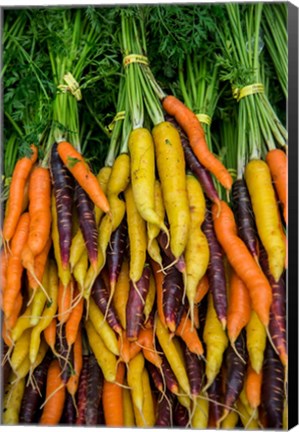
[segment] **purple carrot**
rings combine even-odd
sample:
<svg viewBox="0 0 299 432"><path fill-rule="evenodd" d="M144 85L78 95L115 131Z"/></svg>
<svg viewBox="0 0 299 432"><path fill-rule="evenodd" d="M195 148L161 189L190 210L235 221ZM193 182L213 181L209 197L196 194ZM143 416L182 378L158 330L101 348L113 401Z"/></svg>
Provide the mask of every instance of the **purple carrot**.
<svg viewBox="0 0 299 432"><path fill-rule="evenodd" d="M74 180L68 169L64 165L57 151L57 143L54 143L51 150L50 165L50 170L56 204L57 214L57 224L59 236L59 243L62 263L65 268L68 266L70 254L70 249L72 238L72 212L73 198Z"/></svg>
<svg viewBox="0 0 299 432"><path fill-rule="evenodd" d="M207 270L207 274L217 316L224 328L226 327L227 315L226 281L223 258L223 251L216 237L213 225L212 214L209 207L207 209L204 222L202 226L202 229L208 241L210 252L210 258Z"/></svg>
<svg viewBox="0 0 299 432"><path fill-rule="evenodd" d="M284 387L284 368L279 358L268 340L265 351L264 363L262 372L263 380L262 378L261 400L262 408L265 414L267 427L275 430L282 429L283 423L283 417L284 395L285 394Z"/></svg>
<svg viewBox="0 0 299 432"><path fill-rule="evenodd" d="M208 296L206 295L201 301L198 305L199 322L199 326L198 333L199 337L202 342L204 350L206 353L203 335L204 327L206 319L208 304Z"/></svg>
<svg viewBox="0 0 299 432"><path fill-rule="evenodd" d="M178 271L178 269L174 266L170 266L165 272L163 283L163 310L166 324L171 332L175 332L178 323L181 310L182 306L184 291L184 282L182 273ZM163 254L163 266L166 267L170 264L170 259Z"/></svg>
<svg viewBox="0 0 299 432"><path fill-rule="evenodd" d="M80 227L85 243L89 259L92 265L96 267L97 266L98 252L98 232L95 218L94 207L93 203L87 194L80 185L76 181L75 190L75 201L78 214L79 223Z"/></svg>
<svg viewBox="0 0 299 432"><path fill-rule="evenodd" d="M141 326L143 322L143 315L144 305L147 294L149 290L150 272L150 267L147 265L145 265L142 275L138 282L134 285L132 281L130 281L130 286L127 304L126 307L126 321L127 325L126 332L128 340L132 341L137 340Z"/></svg>
<svg viewBox="0 0 299 432"><path fill-rule="evenodd" d="M107 248L107 265L109 277L110 285L110 291L114 292L116 282L117 282L121 267L127 243L127 224L125 216L121 223L118 227L112 234L111 239Z"/></svg>
<svg viewBox="0 0 299 432"><path fill-rule="evenodd" d="M110 296L109 290L101 273L100 273L96 279L93 285L91 292L92 297L98 307L105 316L110 327L117 333L121 335L122 333L122 328L118 317L113 304L109 302Z"/></svg>
<svg viewBox="0 0 299 432"><path fill-rule="evenodd" d="M157 416L155 426L164 427L172 427L173 425L173 409L174 395L168 391L166 391L166 393L162 395L161 396L158 400L157 403Z"/></svg>
<svg viewBox="0 0 299 432"><path fill-rule="evenodd" d="M104 412L103 408L102 399L100 401L99 408L98 412L97 425L101 426L105 426L105 421Z"/></svg>
<svg viewBox="0 0 299 432"><path fill-rule="evenodd" d="M44 358L40 365L35 368L32 375L32 379L29 384L25 388L20 409L19 420L20 424L32 424L38 422L39 408L45 392L46 387L47 373L51 360L51 354L48 352Z"/></svg>
<svg viewBox="0 0 299 432"><path fill-rule="evenodd" d="M71 395L67 392L66 391L66 396L63 414L62 419L62 423L68 425L74 425L76 422L76 408L74 404L74 401Z"/></svg>
<svg viewBox="0 0 299 432"><path fill-rule="evenodd" d="M186 370L189 381L190 386L190 390L191 396L195 397L199 395L201 391L203 383L204 371L204 365L203 360L189 350L186 344L181 341L181 345L183 346L184 357L186 365Z"/></svg>
<svg viewBox="0 0 299 432"><path fill-rule="evenodd" d="M164 386L162 377L160 372L157 368L156 366L155 366L151 363L147 361L146 363L146 367L149 373L151 379L156 389L163 393L164 390Z"/></svg>
<svg viewBox="0 0 299 432"><path fill-rule="evenodd" d="M270 271L269 267L267 254L263 246L260 243L260 253L259 258L262 269L268 279L271 286L273 299L270 309L270 314L269 331L274 345L278 352L283 365L286 366L287 362L287 354L286 331L286 290L284 278L284 275L281 276L278 282L276 282Z"/></svg>
<svg viewBox="0 0 299 432"><path fill-rule="evenodd" d="M179 385L175 375L171 368L171 367L165 355L161 355L162 362L161 366L162 372L162 376L165 383L166 387L171 393L176 394L178 393L179 389ZM158 352L163 352L163 351L158 341L156 341L156 348Z"/></svg>
<svg viewBox="0 0 299 432"><path fill-rule="evenodd" d="M85 424L91 426L97 424L98 418L99 409L100 401L102 396L104 379L102 371L98 364L96 359L93 353L90 353L88 361L87 386L86 396L85 419Z"/></svg>
<svg viewBox="0 0 299 432"><path fill-rule="evenodd" d="M87 380L89 364L89 355L85 354L83 354L83 366L80 374L77 395L77 406L78 412L77 414L76 425L85 425L85 416L87 397Z"/></svg>
<svg viewBox="0 0 299 432"><path fill-rule="evenodd" d="M244 242L254 258L257 260L258 252L257 234L256 227L250 197L244 179L237 179L233 184L232 189L233 205L233 209L238 229L238 235Z"/></svg>
<svg viewBox="0 0 299 432"><path fill-rule="evenodd" d="M69 347L66 339L65 324L60 325L62 326L57 326L56 345L55 349L59 355L58 360L62 371L61 375L62 381L66 384L68 380L72 373L74 360L73 357L73 345Z"/></svg>
<svg viewBox="0 0 299 432"><path fill-rule="evenodd" d="M230 345L227 350L225 355L227 372L226 379L226 385L224 397L224 403L225 407L221 418L218 423L218 426L222 420L227 416L230 410L233 405L237 400L242 390L246 373L247 353L246 347L245 332L241 331L235 343L235 347L234 348Z"/></svg>
<svg viewBox="0 0 299 432"><path fill-rule="evenodd" d="M171 251L169 244L168 246L168 241L166 233L164 231L160 231L159 235L157 237L158 242L163 252L169 259L169 264L175 262L175 258ZM186 271L186 267L185 263L184 258L182 255L175 264L175 266L181 273L185 273Z"/></svg>
<svg viewBox="0 0 299 432"><path fill-rule="evenodd" d="M177 401L176 401L173 412L174 422L174 426L175 426L182 428L186 428L189 423L189 413L187 409L187 408L182 405Z"/></svg>
<svg viewBox="0 0 299 432"><path fill-rule="evenodd" d="M180 137L184 153L186 164L187 166L192 172L196 177L200 183L206 195L212 202L219 203L219 196L214 184L212 177L210 173L198 160L190 146L188 137L176 121L174 117L167 115L165 117L166 121L172 123L174 127L178 130Z"/></svg>
<svg viewBox="0 0 299 432"><path fill-rule="evenodd" d="M222 413L222 406L219 404L223 402L222 385L222 372L220 369L220 371L211 385L207 390L209 399L215 402L209 402L209 417L210 421L209 423L209 427L216 428L216 425L219 421L221 417Z"/></svg>

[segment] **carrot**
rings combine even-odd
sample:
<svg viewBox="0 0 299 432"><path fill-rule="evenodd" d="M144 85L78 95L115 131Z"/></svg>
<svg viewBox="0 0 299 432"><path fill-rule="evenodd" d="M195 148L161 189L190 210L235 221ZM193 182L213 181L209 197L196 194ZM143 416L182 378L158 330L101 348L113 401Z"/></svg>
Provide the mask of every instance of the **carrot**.
<svg viewBox="0 0 299 432"><path fill-rule="evenodd" d="M203 390L206 391L210 386L218 374L220 370L222 363L223 356L224 352L227 347L228 343L227 337L219 320L217 317L213 302L213 299L211 293L209 293L208 298L208 308L203 334L203 339L206 345L206 371L207 382Z"/></svg>
<svg viewBox="0 0 299 432"><path fill-rule="evenodd" d="M191 420L191 424L192 428L197 429L207 429L208 425L208 423L209 401L199 396L195 399L195 406L194 413Z"/></svg>
<svg viewBox="0 0 299 432"><path fill-rule="evenodd" d="M91 171L88 166L83 157L71 144L65 141L62 141L58 143L57 149L58 153L62 160L64 164L74 177L80 185L85 191L89 196L96 206L97 206L105 212L109 212L110 208L109 203L95 175Z"/></svg>
<svg viewBox="0 0 299 432"><path fill-rule="evenodd" d="M125 257L121 267L121 269L118 280L117 280L114 294L112 302L117 315L119 318L122 328L126 330L126 306L129 293L130 286L129 271L129 267L127 259Z"/></svg>
<svg viewBox="0 0 299 432"><path fill-rule="evenodd" d="M169 239L169 232L162 219L155 210L155 163L154 144L151 134L147 128L138 128L131 131L128 143L131 161L131 182L134 199L137 209L143 219L148 223L154 224L166 233Z"/></svg>
<svg viewBox="0 0 299 432"><path fill-rule="evenodd" d="M58 292L58 309L57 318L60 323L60 324L64 324L68 319L71 313L72 309L71 307L72 303L74 288L74 283L72 279L67 286L63 285L62 281L59 281Z"/></svg>
<svg viewBox="0 0 299 432"><path fill-rule="evenodd" d="M226 189L230 190L232 185L232 177L220 161L209 150L205 138L204 131L199 121L194 113L185 105L175 97L171 95L164 97L162 103L163 107L167 113L175 117L176 120L188 136L189 142L192 149L200 163L210 171Z"/></svg>
<svg viewBox="0 0 299 432"><path fill-rule="evenodd" d="M44 291L39 286L36 288L36 292L33 299L32 304L31 302L32 308L30 314L30 324L33 326L37 324L43 311L45 305L47 300L47 298ZM49 293L49 261L47 261L44 266L43 273L41 280L43 286L47 294ZM40 277L41 273L41 269L40 272L37 276ZM38 270L37 273L39 272Z"/></svg>
<svg viewBox="0 0 299 432"><path fill-rule="evenodd" d="M177 401L176 400L176 404L175 404L173 413L174 419L174 426L176 426L180 428L185 428L188 426L189 422L189 413L187 409Z"/></svg>
<svg viewBox="0 0 299 432"><path fill-rule="evenodd" d="M10 360L10 364L13 370L16 371L23 361L28 353L29 349L29 345L31 334L32 329L30 328L24 331L22 335L16 342L14 346Z"/></svg>
<svg viewBox="0 0 299 432"><path fill-rule="evenodd" d="M79 383L79 378L82 370L83 364L83 357L82 338L82 334L81 327L79 327L79 328L76 335L76 339L74 343L74 368L73 372L69 378L66 385L68 393L71 395L75 403L75 395L77 391Z"/></svg>
<svg viewBox="0 0 299 432"><path fill-rule="evenodd" d="M184 251L187 243L190 218L186 185L185 166L185 161L182 146L178 132L173 125L168 122L162 122L154 127L152 133L155 146L157 166L162 189L163 199L168 220L170 227L170 249L177 260ZM165 162L167 159L167 165Z"/></svg>
<svg viewBox="0 0 299 432"><path fill-rule="evenodd" d="M243 426L250 430L258 430L259 428L259 424L257 420L256 420L251 416L248 413L245 406L244 405L239 398L236 405L238 411L240 414L240 418Z"/></svg>
<svg viewBox="0 0 299 432"><path fill-rule="evenodd" d="M163 273L159 271L159 267L157 263L153 260L151 260L151 265L153 272L153 273L155 280L157 296L157 310L159 318L163 326L166 326L166 324L163 307L163 287L164 277Z"/></svg>
<svg viewBox="0 0 299 432"><path fill-rule="evenodd" d="M76 280L80 288L80 292L81 294L84 288L85 279L88 269L89 263L87 250L85 249L73 268L72 272L75 280Z"/></svg>
<svg viewBox="0 0 299 432"><path fill-rule="evenodd" d="M217 238L224 250L230 263L238 275L243 281L248 288L253 308L259 316L261 321L266 328L269 324L270 307L272 300L272 293L270 285L266 277L248 250L245 244L237 235L237 230L233 213L227 204L223 201L220 202L221 208L220 215L217 216L219 210L217 206L213 205L212 209L215 231Z"/></svg>
<svg viewBox="0 0 299 432"><path fill-rule="evenodd" d="M157 367L157 368L161 368L162 362L162 360L157 351L155 347L155 339L153 329L141 329L136 343L141 346L143 350L143 354L146 360L147 360Z"/></svg>
<svg viewBox="0 0 299 432"><path fill-rule="evenodd" d="M268 257L270 271L276 281L278 281L284 269L286 256L286 245L281 230L281 222L275 195L274 189L272 185L270 171L266 162L259 160L252 160L246 165L245 172L245 178L251 200L256 222L258 233L262 243L266 250Z"/></svg>
<svg viewBox="0 0 299 432"><path fill-rule="evenodd" d="M204 195L199 182L193 175L187 175L186 179L190 216L190 224L188 238L185 253L186 270L187 274L186 290L186 294L189 302L192 325L194 325L194 317L193 315L196 291L199 282L206 272L210 258L210 253L208 241L205 235L201 230L201 226L204 221L206 208Z"/></svg>
<svg viewBox="0 0 299 432"><path fill-rule="evenodd" d="M146 227L145 221L142 218L137 209L134 199L132 187L130 184L125 191L125 196L127 216L128 230L129 239L130 247L130 279L135 285L140 278L141 278L146 258L146 248L147 244Z"/></svg>
<svg viewBox="0 0 299 432"><path fill-rule="evenodd" d="M262 375L262 371L258 373L253 369L250 363L249 364L247 370L245 382L245 391L247 399L249 404L252 409L257 409L259 406L261 402L261 397Z"/></svg>
<svg viewBox="0 0 299 432"><path fill-rule="evenodd" d="M280 202L282 206L284 218L285 222L287 223L287 171L287 158L286 154L283 150L279 149L273 149L267 153L266 158L266 163L268 164L273 182Z"/></svg>
<svg viewBox="0 0 299 432"><path fill-rule="evenodd" d="M88 426L92 426L97 424L99 405L102 397L104 380L102 371L93 353L89 354L88 363L87 385L86 396L85 419L85 424Z"/></svg>
<svg viewBox="0 0 299 432"><path fill-rule="evenodd" d="M150 317L154 307L156 296L156 289L155 280L153 275L151 271L149 283L149 290L145 300L144 308L143 312L144 316L144 325L146 326L150 321Z"/></svg>
<svg viewBox="0 0 299 432"><path fill-rule="evenodd" d="M154 399L153 394L151 390L148 372L146 368L143 368L141 378L142 382L143 400L142 406L142 410L137 410L133 403L133 407L135 412L136 426L139 427L153 427L155 424L155 418ZM134 403L134 398L133 401Z"/></svg>
<svg viewBox="0 0 299 432"><path fill-rule="evenodd" d="M39 166L34 168L30 176L29 185L29 209L30 223L28 241L28 245L34 256L38 255L44 248L49 237L50 232L51 220L51 182L49 170L46 168Z"/></svg>
<svg viewBox="0 0 299 432"><path fill-rule="evenodd" d="M124 380L125 372L125 367L124 363L119 363L117 368L116 377L116 383L111 383L104 380L103 391L103 405L105 420L105 425L109 427L124 427L123 397L123 388L119 384L123 384Z"/></svg>
<svg viewBox="0 0 299 432"><path fill-rule="evenodd" d="M31 170L33 166L37 159L38 153L37 147L33 145L30 146L31 152L30 157L24 157L19 160L16 164L13 173L11 182L10 187L9 197L7 205L7 211L4 219L3 230L3 239L8 243L14 234L17 225L22 212L23 197L26 181L28 178Z"/></svg>
<svg viewBox="0 0 299 432"><path fill-rule="evenodd" d="M227 330L229 339L232 345L235 342L242 329L247 325L250 319L251 311L251 307L249 295L247 287L239 277L234 270L232 270L230 280L229 289L230 287L228 307L227 324Z"/></svg>
<svg viewBox="0 0 299 432"><path fill-rule="evenodd" d="M58 424L62 415L65 399L66 392L65 391L65 387L60 375L61 371L58 360L54 359L50 364L48 371L47 377L46 392L46 399L44 403L43 411L40 419L38 424L47 425L54 425Z"/></svg>
<svg viewBox="0 0 299 432"><path fill-rule="evenodd" d="M193 353L199 356L202 356L204 351L203 352L203 347L196 330L192 327L192 323L190 319L188 318L186 314L183 314L182 318L175 332L176 335L181 337L183 339L191 353Z"/></svg>
<svg viewBox="0 0 299 432"><path fill-rule="evenodd" d="M265 329L256 313L252 310L250 320L246 327L246 341L249 357L252 367L256 373L260 373L263 365L264 357L264 352L266 344L267 336Z"/></svg>
<svg viewBox="0 0 299 432"><path fill-rule="evenodd" d="M161 396L158 400L157 406L157 410L155 426L167 428L169 428L173 426L172 416L173 417L172 413L173 409L174 397L168 390L164 393L166 394Z"/></svg>
<svg viewBox="0 0 299 432"><path fill-rule="evenodd" d="M130 360L127 374L127 378L128 384L131 389L131 393L133 404L138 410L140 412L142 412L143 402L143 393L142 378L142 374L144 367L144 357L142 353L138 353L134 358Z"/></svg>
<svg viewBox="0 0 299 432"><path fill-rule="evenodd" d="M185 361L186 363L186 368L189 381L190 385L191 394L193 401L200 393L202 389L203 380L204 374L204 364L202 359L198 358L198 356L189 350L188 346L185 343L183 348Z"/></svg>
<svg viewBox="0 0 299 432"><path fill-rule="evenodd" d="M109 276L110 296L114 297L113 296L115 291L115 286L117 282L123 261L126 248L127 238L127 227L126 218L123 218L120 224L117 228L112 234L107 250L107 265Z"/></svg>
<svg viewBox="0 0 299 432"><path fill-rule="evenodd" d="M48 326L44 329L43 333L45 340L51 349L54 355L58 354L55 348L56 342L56 337L57 319L55 318L53 318Z"/></svg>
<svg viewBox="0 0 299 432"><path fill-rule="evenodd" d="M222 376L222 369L220 371L209 388L208 391L208 396L210 400L209 409L209 423L208 427L211 428L216 429L216 425L218 424L222 414L222 406L220 405L223 399ZM223 422L221 426L223 427Z"/></svg>
<svg viewBox="0 0 299 432"><path fill-rule="evenodd" d="M38 283L38 281L42 282L43 276L45 269L48 257L52 242L50 237L49 237L44 248L34 259L34 273L35 277L34 278L30 272L31 271L27 271L27 275L29 284L29 288L33 290L34 292L33 296L34 295L38 288L40 288L41 289Z"/></svg>
<svg viewBox="0 0 299 432"><path fill-rule="evenodd" d="M74 399L73 399L69 393L66 393L66 397L62 417L60 423L64 425L74 425L76 421L76 408Z"/></svg>
<svg viewBox="0 0 299 432"><path fill-rule="evenodd" d="M76 425L84 425L85 423L85 415L86 404L87 382L88 368L89 360L88 362L89 356L88 354L83 354L83 364L79 379L79 383L77 397L77 410Z"/></svg>
<svg viewBox="0 0 299 432"><path fill-rule="evenodd" d="M124 426L127 427L131 427L135 426L135 420L133 406L130 391L128 388L123 388L123 407Z"/></svg>
<svg viewBox="0 0 299 432"><path fill-rule="evenodd" d="M0 256L0 264L1 268L0 273L1 271L0 278L1 276L0 285L0 307L2 310L3 306L3 291L5 290L7 278L7 274L8 260L9 256L4 249L1 249Z"/></svg>
<svg viewBox="0 0 299 432"><path fill-rule="evenodd" d="M149 254L151 258L161 266L162 260L158 243L156 239L161 229L155 224L147 223L147 228L148 242L147 249ZM165 220L165 211L162 194L161 185L160 183L156 178L154 188L154 205L155 211L161 220ZM165 235L167 239L167 235L165 234ZM168 244L168 239L167 242Z"/></svg>
<svg viewBox="0 0 299 432"><path fill-rule="evenodd" d="M68 346L70 346L75 343L79 330L81 319L83 314L84 304L83 298L81 298L78 302L72 309L69 317L65 324L66 338L66 339ZM76 287L74 293L74 298L77 298L79 291Z"/></svg>
<svg viewBox="0 0 299 432"><path fill-rule="evenodd" d="M195 299L194 298L194 303L197 304L201 302L201 301L205 296L209 290L209 280L207 274L205 274L200 280L197 285Z"/></svg>
<svg viewBox="0 0 299 432"><path fill-rule="evenodd" d="M19 379L15 382L16 377L12 371L9 380L9 382L5 390L3 405L2 424L7 425L15 425L19 423L19 416L23 394L25 389L25 377Z"/></svg>

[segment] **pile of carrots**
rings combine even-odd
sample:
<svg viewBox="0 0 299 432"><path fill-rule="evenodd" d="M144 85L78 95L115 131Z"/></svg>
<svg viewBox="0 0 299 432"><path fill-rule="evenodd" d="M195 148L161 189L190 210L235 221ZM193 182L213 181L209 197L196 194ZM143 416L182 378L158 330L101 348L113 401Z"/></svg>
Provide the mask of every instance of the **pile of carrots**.
<svg viewBox="0 0 299 432"><path fill-rule="evenodd" d="M111 165L102 167L96 176L80 152L67 140L56 141L44 155L35 144L27 155L18 160L13 172L2 230L1 275L3 411L2 424L95 425L126 427L162 427L278 429L287 428L287 384L286 299L285 276L287 265L286 229L287 225L287 157L285 149L276 148L268 152L265 159L251 159L244 168L244 179L234 181L226 167L208 147L202 125L194 113L179 99L158 90L156 104L164 116L151 129L141 124L130 131L127 151L118 153ZM218 181L230 199L222 199L214 185ZM148 70L148 86L158 87Z"/></svg>

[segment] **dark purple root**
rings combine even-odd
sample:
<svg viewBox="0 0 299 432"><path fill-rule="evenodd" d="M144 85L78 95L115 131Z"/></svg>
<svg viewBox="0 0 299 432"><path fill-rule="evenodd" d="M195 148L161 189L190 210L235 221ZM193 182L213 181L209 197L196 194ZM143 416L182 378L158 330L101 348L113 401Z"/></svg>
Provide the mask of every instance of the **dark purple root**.
<svg viewBox="0 0 299 432"><path fill-rule="evenodd" d="M164 390L164 385L162 377L160 372L156 366L155 366L151 363L147 361L146 363L146 367L149 373L151 381L152 381L157 390L161 391L160 392Z"/></svg>
<svg viewBox="0 0 299 432"><path fill-rule="evenodd" d="M242 330L235 343L235 347L237 354L231 345L228 348L226 352L226 365L227 369L226 382L226 386L224 398L224 403L227 407L231 408L238 398L243 388L246 371L246 367L248 355L247 354L245 334L244 330ZM245 360L243 362L241 358Z"/></svg>
<svg viewBox="0 0 299 432"><path fill-rule="evenodd" d="M202 359L201 359L195 354L190 351L185 343L181 342L183 346L184 358L185 358L187 375L189 380L190 387L190 391L191 395L195 397L199 395L203 386L204 372L204 363Z"/></svg>
<svg viewBox="0 0 299 432"><path fill-rule="evenodd" d="M180 427L181 428L185 428L189 423L189 413L187 409L187 408L182 405L177 401L176 402L174 406L173 414L174 426Z"/></svg>
<svg viewBox="0 0 299 432"><path fill-rule="evenodd" d="M174 332L180 319L180 315L183 311L182 312L182 307L184 291L184 282L182 273L178 271L178 269L174 266L170 266L165 272L163 283L163 310L165 318L165 321L172 332ZM167 267L171 263L169 258L162 253L163 267Z"/></svg>
<svg viewBox="0 0 299 432"><path fill-rule="evenodd" d="M210 258L207 270L207 275L209 280L209 284L213 298L214 305L218 319L223 323L226 323L227 319L227 308L226 285L225 269L223 259L223 251L216 237L213 224L212 215L209 207L207 209L204 222L202 226L202 229L208 241L210 252Z"/></svg>
<svg viewBox="0 0 299 432"><path fill-rule="evenodd" d="M163 376L165 381L166 387L170 392L175 394L178 392L179 386L177 379L174 373L171 368L171 367L165 355L161 355L162 362L161 367ZM156 348L158 352L163 352L163 350L157 340L156 342Z"/></svg>
<svg viewBox="0 0 299 432"><path fill-rule="evenodd" d="M215 401L215 403L213 402L209 402L209 416L213 421L215 427L217 423L221 417L223 408L222 407L222 406L218 404L223 402L222 385L222 375L221 370L211 385L207 390L209 399Z"/></svg>
<svg viewBox="0 0 299 432"><path fill-rule="evenodd" d="M203 348L204 348L204 352L206 352L204 340L203 336L204 328L206 320L207 311L208 307L208 296L206 295L201 301L198 305L199 322L199 326L198 333L199 337L202 342Z"/></svg>
<svg viewBox="0 0 299 432"><path fill-rule="evenodd" d="M192 172L196 177L200 183L207 197L213 202L219 202L219 196L214 184L212 177L210 173L198 160L190 146L188 137L176 121L174 117L167 115L165 117L166 121L172 123L174 127L178 130L180 137L184 153L186 164L187 166Z"/></svg>
<svg viewBox="0 0 299 432"><path fill-rule="evenodd" d="M284 368L279 358L272 347L269 341L267 341L264 357L263 374L262 388L261 393L262 397L261 404L266 417L267 427L275 430L282 429L283 423L284 388Z"/></svg>
<svg viewBox="0 0 299 432"><path fill-rule="evenodd" d="M97 263L98 253L98 232L95 218L94 207L93 203L87 194L80 185L76 182L75 189L75 200L77 209L80 228L84 239L89 259L93 266Z"/></svg>
<svg viewBox="0 0 299 432"><path fill-rule="evenodd" d="M164 231L160 231L160 232L157 238L160 247L167 258L169 258L169 264L173 263L176 259L172 253L169 245L167 246L168 241L166 233ZM175 264L175 266L178 270L179 272L183 273L186 271L186 267L185 263L184 258L182 255Z"/></svg>
<svg viewBox="0 0 299 432"><path fill-rule="evenodd" d="M98 415L97 424L97 425L101 426L105 426L105 422L104 411L103 407L102 398L99 405Z"/></svg>
<svg viewBox="0 0 299 432"><path fill-rule="evenodd" d="M168 391L166 391L165 395L161 395L157 402L157 416L155 426L166 427L171 427L173 424L173 412L172 414L173 409L174 395Z"/></svg>
<svg viewBox="0 0 299 432"><path fill-rule="evenodd" d="M287 353L286 330L286 290L284 276L286 275L281 276L277 283L274 278L270 272L269 267L267 253L262 245L260 245L260 253L259 258L262 269L268 279L272 289L272 303L270 309L270 314L269 331L274 345L280 355L284 355Z"/></svg>
<svg viewBox="0 0 299 432"><path fill-rule="evenodd" d="M85 424L90 426L97 425L98 420L99 408L100 402L102 397L104 377L101 369L98 364L96 359L93 353L90 353L88 361L87 387L86 397L85 420Z"/></svg>
<svg viewBox="0 0 299 432"><path fill-rule="evenodd" d="M137 340L143 321L143 316L144 306L145 300L149 290L150 274L150 268L147 264L143 270L142 276L141 277L134 288L132 281L130 281L130 286L128 299L126 307L126 320L127 326L126 330L127 338L132 341Z"/></svg>
<svg viewBox="0 0 299 432"><path fill-rule="evenodd" d="M238 228L238 233L239 237L243 240L253 257L257 258L258 254L258 248L256 227L250 197L244 179L237 179L233 184L232 188L233 208L237 226Z"/></svg>
<svg viewBox="0 0 299 432"><path fill-rule="evenodd" d="M66 384L73 372L73 366L74 362L73 353L73 346L69 347L66 340L65 323L61 327L57 326L56 340L56 344L55 348L58 354L59 354L58 361L60 365L62 371L61 376L62 381Z"/></svg>
<svg viewBox="0 0 299 432"><path fill-rule="evenodd" d="M112 233L111 239L107 248L107 265L110 283L110 287L114 287L118 279L122 264L127 243L127 223L125 217L124 217L121 223L117 229Z"/></svg>
<svg viewBox="0 0 299 432"><path fill-rule="evenodd" d="M76 422L76 409L72 396L67 392L66 391L66 396L63 414L62 419L62 423L68 425L74 425Z"/></svg>
<svg viewBox="0 0 299 432"><path fill-rule="evenodd" d="M37 423L39 414L39 408L43 399L45 395L47 375L48 370L51 360L51 355L49 351L44 358L40 365L35 368L32 375L32 379L28 385L26 385L23 396L20 410L19 419L20 424L30 424Z"/></svg>
<svg viewBox="0 0 299 432"><path fill-rule="evenodd" d="M83 366L80 375L78 388L77 395L77 402L76 400L78 412L76 422L77 425L85 425L85 414L86 410L87 394L87 380L89 365L89 355L83 355Z"/></svg>
<svg viewBox="0 0 299 432"><path fill-rule="evenodd" d="M50 161L50 170L56 203L57 215L57 221L59 237L59 243L62 263L65 268L69 263L71 240L72 242L72 214L73 196L74 180L68 169L64 165L57 151L57 142L52 147Z"/></svg>
<svg viewBox="0 0 299 432"><path fill-rule="evenodd" d="M104 279L100 273L94 283L91 292L92 297L96 304L100 310L104 315L107 313L106 317L107 321L110 326L116 333L121 334L122 332L122 328L120 323L116 312L112 303L108 305L110 292L108 288L105 283ZM108 311L106 310L108 306Z"/></svg>

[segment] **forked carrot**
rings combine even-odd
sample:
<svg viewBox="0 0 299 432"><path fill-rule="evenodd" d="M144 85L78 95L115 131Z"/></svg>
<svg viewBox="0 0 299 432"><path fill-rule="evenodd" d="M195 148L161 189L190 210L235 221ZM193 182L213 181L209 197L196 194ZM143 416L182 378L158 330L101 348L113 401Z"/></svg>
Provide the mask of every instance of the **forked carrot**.
<svg viewBox="0 0 299 432"><path fill-rule="evenodd" d="M69 170L83 189L84 189L96 206L103 210L105 212L109 212L110 208L109 203L95 175L91 171L83 157L70 143L65 141L62 141L58 143L57 149L58 153L62 160L65 165Z"/></svg>

